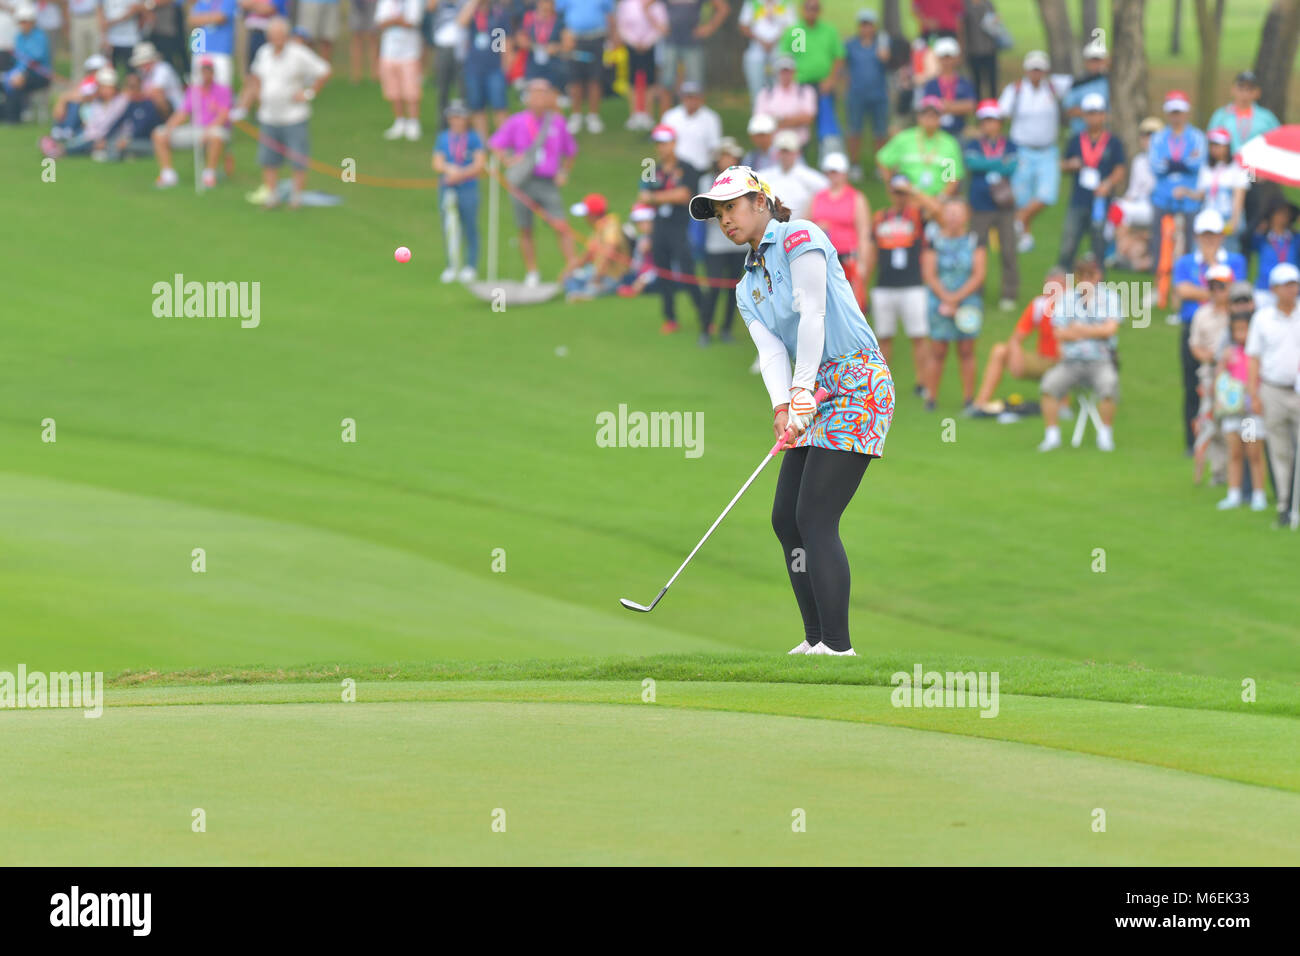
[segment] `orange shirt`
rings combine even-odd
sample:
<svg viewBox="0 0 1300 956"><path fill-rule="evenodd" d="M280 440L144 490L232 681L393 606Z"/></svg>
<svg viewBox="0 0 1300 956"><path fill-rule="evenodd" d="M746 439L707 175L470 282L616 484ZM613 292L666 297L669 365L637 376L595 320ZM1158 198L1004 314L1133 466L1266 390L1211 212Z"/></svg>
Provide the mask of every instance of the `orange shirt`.
<svg viewBox="0 0 1300 956"><path fill-rule="evenodd" d="M1037 329L1037 352L1040 356L1051 359L1059 359L1059 350L1052 323L1052 298L1046 295L1038 295L1028 304L1017 323L1014 331L1025 339Z"/></svg>

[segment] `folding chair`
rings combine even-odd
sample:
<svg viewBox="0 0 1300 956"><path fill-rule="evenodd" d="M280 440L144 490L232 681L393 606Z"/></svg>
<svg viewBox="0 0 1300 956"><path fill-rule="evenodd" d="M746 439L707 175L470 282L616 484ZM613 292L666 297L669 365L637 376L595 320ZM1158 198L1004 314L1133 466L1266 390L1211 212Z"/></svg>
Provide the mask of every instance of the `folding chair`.
<svg viewBox="0 0 1300 956"><path fill-rule="evenodd" d="M1102 424L1093 392L1089 390L1080 389L1075 394L1078 405L1078 411L1076 417L1076 422L1071 442L1072 447L1079 448L1082 443L1088 422L1091 421L1095 432L1099 432Z"/></svg>

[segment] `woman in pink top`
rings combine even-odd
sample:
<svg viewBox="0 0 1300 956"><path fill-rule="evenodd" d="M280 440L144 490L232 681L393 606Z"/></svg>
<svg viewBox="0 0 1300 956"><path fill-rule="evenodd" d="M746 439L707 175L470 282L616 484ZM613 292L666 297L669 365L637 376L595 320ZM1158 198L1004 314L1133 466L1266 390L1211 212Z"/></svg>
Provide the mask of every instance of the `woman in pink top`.
<svg viewBox="0 0 1300 956"><path fill-rule="evenodd" d="M828 187L814 195L808 217L826 233L835 248L847 279L852 287L860 307L866 311L864 277L870 269L866 268L871 251L871 210L866 197L850 186L848 180L849 162L844 154L836 152L826 155L821 168L831 183Z"/></svg>

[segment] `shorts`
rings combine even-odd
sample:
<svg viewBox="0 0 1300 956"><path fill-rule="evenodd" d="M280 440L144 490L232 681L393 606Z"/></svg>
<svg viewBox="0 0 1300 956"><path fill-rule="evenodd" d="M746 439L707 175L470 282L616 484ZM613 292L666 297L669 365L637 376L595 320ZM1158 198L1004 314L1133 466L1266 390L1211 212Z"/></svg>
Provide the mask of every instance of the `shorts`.
<svg viewBox="0 0 1300 956"><path fill-rule="evenodd" d="M660 49L660 67L663 85L675 91L678 85L678 64L682 66L683 79L704 86L704 49L698 46L685 46L664 42Z"/></svg>
<svg viewBox="0 0 1300 956"><path fill-rule="evenodd" d="M602 81L604 48L606 39L604 33L600 35L576 40L574 48L570 55L568 77L570 83L579 84Z"/></svg>
<svg viewBox="0 0 1300 956"><path fill-rule="evenodd" d="M1062 361L1050 368L1042 377L1041 390L1043 394L1063 399L1070 391L1083 388L1092 390L1099 400L1106 399L1117 400L1119 393L1119 378L1113 362L1106 360L1090 361Z"/></svg>
<svg viewBox="0 0 1300 956"><path fill-rule="evenodd" d="M534 176L530 176L520 191L535 204L540 207L550 219L563 222L565 217L565 208L558 188L553 179ZM517 197L512 196L512 205L516 224L521 230L530 231L533 225L534 211L530 206Z"/></svg>
<svg viewBox="0 0 1300 956"><path fill-rule="evenodd" d="M302 0L298 5L298 25L306 30L311 39L333 41L338 37L340 24L339 5L338 1L329 3L318 0Z"/></svg>
<svg viewBox="0 0 1300 956"><path fill-rule="evenodd" d="M934 341L943 342L972 340L978 338L979 332L969 333L962 332L956 325L954 317L941 315L938 310L939 300L927 289L927 293L929 337ZM974 306L982 311L982 300L977 296L972 296L963 302L961 307Z"/></svg>
<svg viewBox="0 0 1300 956"><path fill-rule="evenodd" d="M349 14L349 30L351 34L373 32L375 21L376 0L351 0Z"/></svg>
<svg viewBox="0 0 1300 956"><path fill-rule="evenodd" d="M1248 430L1253 436L1252 441L1260 441L1266 438L1266 434L1263 419L1258 416L1226 416L1218 420L1220 430L1225 434L1239 434L1248 423Z"/></svg>
<svg viewBox="0 0 1300 956"><path fill-rule="evenodd" d="M929 332L927 315L928 307L927 290L922 286L906 287L885 287L877 286L871 290L871 325L878 337L891 339L896 335L900 321L907 338L925 338Z"/></svg>
<svg viewBox="0 0 1300 956"><path fill-rule="evenodd" d="M1023 369L1021 378L1028 379L1041 379L1049 369L1059 363L1059 358L1048 357L1036 352L1024 354L1023 361Z"/></svg>
<svg viewBox="0 0 1300 956"><path fill-rule="evenodd" d="M261 123L259 134L257 161L259 166L266 168L276 168L288 160L294 170L306 170L309 150L308 120L299 123L279 126Z"/></svg>
<svg viewBox="0 0 1300 956"><path fill-rule="evenodd" d="M1018 146L1018 155L1017 167L1012 177L1012 184L1017 206L1023 208L1035 200L1049 206L1054 205L1058 200L1060 176L1058 147L1054 145L1041 148Z"/></svg>
<svg viewBox="0 0 1300 956"><path fill-rule="evenodd" d="M383 98L390 102L401 100L408 101L420 100L422 93L422 78L419 60L406 60L396 61L381 58L378 65Z"/></svg>
<svg viewBox="0 0 1300 956"><path fill-rule="evenodd" d="M653 86L657 79L657 74L654 48L652 47L644 51L638 51L628 45L628 77L631 84L635 85L635 77L638 71L644 73L646 86Z"/></svg>
<svg viewBox="0 0 1300 956"><path fill-rule="evenodd" d="M816 377L816 387L825 388L832 397L820 406L810 425L795 441L792 447L815 447L864 454L880 458L894 412L895 388L890 371L879 349L869 348L821 364Z"/></svg>
<svg viewBox="0 0 1300 956"><path fill-rule="evenodd" d="M192 148L197 140L196 127L192 124L183 124L172 129L169 136L169 141L172 146L179 149ZM228 127L212 126L202 128L202 137L204 141L215 138L224 142L228 142L230 138L230 131Z"/></svg>
<svg viewBox="0 0 1300 956"><path fill-rule="evenodd" d="M467 107L473 112L480 112L487 108L503 111L506 107L506 82L504 72L498 67L486 70L480 69L473 69L467 66L464 71L463 76Z"/></svg>

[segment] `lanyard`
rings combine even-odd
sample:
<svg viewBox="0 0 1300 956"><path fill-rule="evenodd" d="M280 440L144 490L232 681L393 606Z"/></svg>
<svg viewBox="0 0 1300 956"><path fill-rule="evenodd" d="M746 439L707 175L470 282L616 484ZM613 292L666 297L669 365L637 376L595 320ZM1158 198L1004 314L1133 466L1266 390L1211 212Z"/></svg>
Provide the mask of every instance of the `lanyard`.
<svg viewBox="0 0 1300 956"><path fill-rule="evenodd" d="M1235 114L1238 137L1238 142L1244 144L1249 138L1248 134L1253 126L1253 107L1248 107L1245 113L1246 121L1244 126L1242 122L1242 112L1236 109Z"/></svg>
<svg viewBox="0 0 1300 956"><path fill-rule="evenodd" d="M543 25L540 20L534 19L534 37L537 43L544 46L548 44L554 25L556 19L552 18L545 22L545 30L542 29Z"/></svg>
<svg viewBox="0 0 1300 956"><path fill-rule="evenodd" d="M981 140L981 148L986 158L990 159L1001 158L1004 151L1006 142L1004 138L1000 137L993 143L994 148L990 152L988 140Z"/></svg>
<svg viewBox="0 0 1300 956"><path fill-rule="evenodd" d="M457 165L463 165L467 151L468 133L460 136L449 136L449 150L453 163Z"/></svg>
<svg viewBox="0 0 1300 956"><path fill-rule="evenodd" d="M1080 135L1080 145L1083 162L1086 167L1099 168L1100 163L1110 139L1109 131L1104 131L1094 145L1086 133Z"/></svg>
<svg viewBox="0 0 1300 956"><path fill-rule="evenodd" d="M1184 132L1183 134L1179 134L1176 141L1174 133L1170 134L1167 141L1171 161L1180 162L1188 144L1188 134Z"/></svg>
<svg viewBox="0 0 1300 956"><path fill-rule="evenodd" d="M1288 261L1288 255L1292 241L1292 237L1286 234L1282 234L1287 237L1283 239L1280 244L1273 239L1273 233L1269 233L1268 240L1276 255L1278 263L1284 263Z"/></svg>
<svg viewBox="0 0 1300 956"><path fill-rule="evenodd" d="M946 103L955 100L958 81L958 77L945 77L940 74L937 79L941 93L941 97Z"/></svg>

